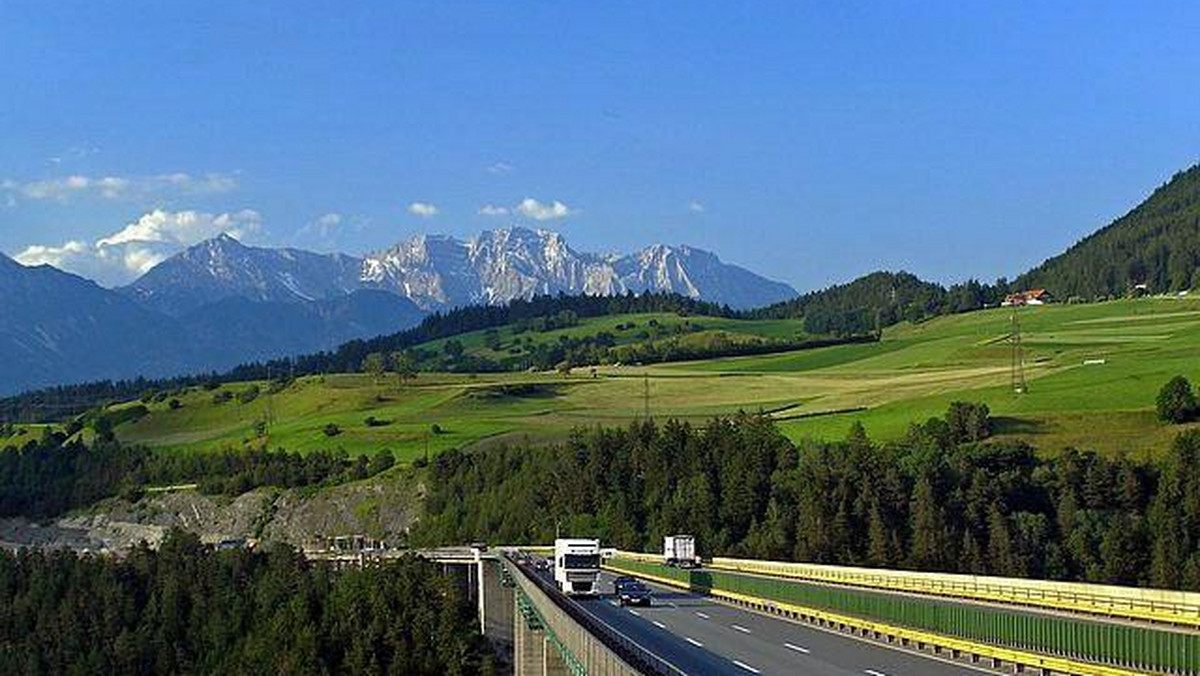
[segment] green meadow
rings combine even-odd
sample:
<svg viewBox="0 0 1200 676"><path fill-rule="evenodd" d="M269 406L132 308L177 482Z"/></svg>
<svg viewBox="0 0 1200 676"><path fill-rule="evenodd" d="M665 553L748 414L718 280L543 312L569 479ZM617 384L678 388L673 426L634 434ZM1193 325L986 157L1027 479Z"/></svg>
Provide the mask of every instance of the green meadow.
<svg viewBox="0 0 1200 676"><path fill-rule="evenodd" d="M1200 299L1153 298L1096 304L1025 307L1017 311L1024 348L1025 393L1014 393L1010 385L1012 309L998 308L889 328L879 343L848 345L776 354L646 366L606 366L567 373L427 374L402 384L393 374L379 379L357 373L300 378L280 391L268 395L266 382L255 400L241 404L236 396L250 384L227 384L216 391L188 390L175 410L164 402L148 405L149 414L116 428L121 439L181 453L264 445L303 452L319 448L341 448L352 454L388 451L408 461L449 448L516 438L563 439L577 425L622 424L649 411L656 417L677 417L695 421L740 410L768 412L790 438L841 438L856 420L882 441L902 435L911 422L941 414L952 400L983 401L992 409L998 435L1031 440L1046 454L1071 446L1139 456L1160 452L1180 429L1154 420L1155 393L1170 376L1182 374L1200 379ZM653 315L632 315L585 321L578 326L538 335L538 339L557 340L557 335L593 335L632 322L643 328L653 317L661 327L688 320L710 330L788 338L800 335L799 323ZM466 349L486 351L482 331L458 337ZM221 390L229 391L233 398L217 404ZM501 329L503 342L515 337Z"/></svg>

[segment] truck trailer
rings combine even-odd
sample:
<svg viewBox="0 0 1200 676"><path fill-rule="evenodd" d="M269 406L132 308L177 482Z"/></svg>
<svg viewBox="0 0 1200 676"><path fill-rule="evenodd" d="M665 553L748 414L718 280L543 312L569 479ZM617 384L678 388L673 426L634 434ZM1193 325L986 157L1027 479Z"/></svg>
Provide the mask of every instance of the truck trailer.
<svg viewBox="0 0 1200 676"><path fill-rule="evenodd" d="M698 567L700 561L695 552L695 540L693 535L673 535L664 537L663 551L664 565L684 568L693 568Z"/></svg>

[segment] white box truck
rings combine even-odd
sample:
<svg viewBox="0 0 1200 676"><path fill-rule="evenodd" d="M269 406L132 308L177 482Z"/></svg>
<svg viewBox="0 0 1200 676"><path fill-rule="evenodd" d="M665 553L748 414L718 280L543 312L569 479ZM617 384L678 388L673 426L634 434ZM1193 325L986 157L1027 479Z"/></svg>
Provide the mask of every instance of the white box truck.
<svg viewBox="0 0 1200 676"><path fill-rule="evenodd" d="M598 539L574 538L557 538L555 542L554 571L555 582L560 590L566 595L598 595L598 583L601 559L600 543Z"/></svg>
<svg viewBox="0 0 1200 676"><path fill-rule="evenodd" d="M672 535L664 537L663 553L664 553L664 565L685 568L693 568L698 566L699 560L695 551L695 540L693 535Z"/></svg>

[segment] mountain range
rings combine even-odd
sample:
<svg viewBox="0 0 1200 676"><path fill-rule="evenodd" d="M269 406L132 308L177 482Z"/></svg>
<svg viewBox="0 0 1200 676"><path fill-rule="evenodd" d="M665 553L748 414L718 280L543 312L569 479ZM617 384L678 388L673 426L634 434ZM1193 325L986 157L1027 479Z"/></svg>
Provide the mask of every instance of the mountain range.
<svg viewBox="0 0 1200 676"><path fill-rule="evenodd" d="M722 262L715 254L688 246L655 245L629 255L577 253L558 232L517 228L486 231L468 241L441 235L421 235L361 258L340 254L319 254L293 249L275 249L245 246L229 235L222 235L192 247L157 266L120 292L173 317L224 298L237 297L255 301L312 301L345 295L359 289L383 290L407 298L426 312L477 304L503 304L518 298L557 293L603 295L648 291L669 292L744 309L795 297L794 288Z"/></svg>
<svg viewBox="0 0 1200 676"><path fill-rule="evenodd" d="M226 369L243 362L328 349L349 340L391 333L414 325L430 312L480 303L497 304L541 294L613 294L651 290L669 292L743 308L791 298L795 290L719 260L714 254L687 246L656 245L630 255L601 255L575 252L558 233L514 228L490 231L466 241L444 236L420 236L364 257L249 246L226 234L201 242L158 264L130 285L108 290L89 280L48 266L26 267L0 256L0 394L46 385Z"/></svg>

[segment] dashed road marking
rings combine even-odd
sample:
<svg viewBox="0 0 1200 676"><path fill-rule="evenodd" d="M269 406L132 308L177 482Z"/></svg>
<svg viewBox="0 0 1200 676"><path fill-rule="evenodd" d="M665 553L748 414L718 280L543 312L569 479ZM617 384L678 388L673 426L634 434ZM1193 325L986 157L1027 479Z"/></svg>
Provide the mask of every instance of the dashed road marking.
<svg viewBox="0 0 1200 676"><path fill-rule="evenodd" d="M659 628L664 630L667 628L665 624L659 621L653 619L652 623Z"/></svg>
<svg viewBox="0 0 1200 676"><path fill-rule="evenodd" d="M867 669L863 672L869 676L887 676L882 672L871 669Z"/></svg>
<svg viewBox="0 0 1200 676"><path fill-rule="evenodd" d="M702 619L710 619L709 615L705 613L697 611L695 614Z"/></svg>
<svg viewBox="0 0 1200 676"><path fill-rule="evenodd" d="M803 654L807 654L810 652L809 649L790 643L784 643L785 647L789 649Z"/></svg>
<svg viewBox="0 0 1200 676"><path fill-rule="evenodd" d="M640 616L640 613L637 611L632 609L628 609L629 613L635 616Z"/></svg>
<svg viewBox="0 0 1200 676"><path fill-rule="evenodd" d="M694 639L689 637L685 637L686 641L696 647L700 648L704 647L702 643Z"/></svg>
<svg viewBox="0 0 1200 676"><path fill-rule="evenodd" d="M730 626L735 630L747 634L752 634L751 630L747 628L740 625L735 624Z"/></svg>
<svg viewBox="0 0 1200 676"><path fill-rule="evenodd" d="M733 664L739 667L752 673L757 674L761 673L759 669L745 663L737 660L733 660Z"/></svg>

